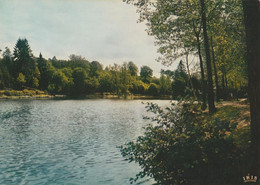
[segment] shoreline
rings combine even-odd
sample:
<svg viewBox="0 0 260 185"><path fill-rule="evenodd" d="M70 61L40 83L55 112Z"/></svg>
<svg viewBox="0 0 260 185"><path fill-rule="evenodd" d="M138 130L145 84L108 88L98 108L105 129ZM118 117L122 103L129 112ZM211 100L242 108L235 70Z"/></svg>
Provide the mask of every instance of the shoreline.
<svg viewBox="0 0 260 185"><path fill-rule="evenodd" d="M126 96L124 95L119 95L111 93L99 93L83 95L76 96L60 95L54 95L46 94L45 92L37 90L27 90L27 89L22 91L10 90L1 90L0 93L0 100L10 100L29 99L45 100L54 99L117 99L128 100L149 99L168 100L172 100L172 97L168 95L158 96L145 95L137 94L131 94Z"/></svg>
<svg viewBox="0 0 260 185"><path fill-rule="evenodd" d="M155 96L147 95L135 94L131 94L126 96L124 95L120 95L109 93L96 93L94 94L89 94L82 97L82 98L89 99L123 99L127 100L144 99L157 99L168 100L172 100L172 97L170 96ZM74 98L76 97L72 97L70 98Z"/></svg>
<svg viewBox="0 0 260 185"><path fill-rule="evenodd" d="M49 99L53 99L64 98L62 95L62 97L55 95L43 95L37 96L38 95L34 96L4 96L0 97L0 100L12 100L27 99L43 99L41 100L47 99L45 100Z"/></svg>

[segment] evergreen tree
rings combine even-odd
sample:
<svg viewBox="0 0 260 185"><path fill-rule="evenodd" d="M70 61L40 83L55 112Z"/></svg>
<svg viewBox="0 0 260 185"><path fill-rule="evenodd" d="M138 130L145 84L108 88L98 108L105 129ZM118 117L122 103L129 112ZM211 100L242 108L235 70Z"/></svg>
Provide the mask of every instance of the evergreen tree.
<svg viewBox="0 0 260 185"><path fill-rule="evenodd" d="M11 52L9 48L7 47L6 47L4 52L3 53L3 58L4 59L0 60L0 87L1 89L8 88L12 88L13 82L14 81L12 77L13 73L14 75L13 68L13 64Z"/></svg>
<svg viewBox="0 0 260 185"><path fill-rule="evenodd" d="M175 99L179 97L184 97L186 96L186 92L184 91L188 88L189 80L188 75L186 71L182 61L180 61L178 66L176 70L174 71L173 75L172 92L173 99Z"/></svg>
<svg viewBox="0 0 260 185"><path fill-rule="evenodd" d="M9 72L13 74L12 72L13 70L13 64L12 55L10 49L7 47L5 47L5 49L3 53L3 65L5 65L9 71Z"/></svg>
<svg viewBox="0 0 260 185"><path fill-rule="evenodd" d="M36 68L37 66L32 53L32 50L31 50L29 45L27 39L21 39L19 38L15 46L13 55L14 59L15 69L17 76L20 72L21 73L25 76L26 81L25 85L29 86L30 87L34 87L35 85L35 75L39 75L37 74L35 74Z"/></svg>

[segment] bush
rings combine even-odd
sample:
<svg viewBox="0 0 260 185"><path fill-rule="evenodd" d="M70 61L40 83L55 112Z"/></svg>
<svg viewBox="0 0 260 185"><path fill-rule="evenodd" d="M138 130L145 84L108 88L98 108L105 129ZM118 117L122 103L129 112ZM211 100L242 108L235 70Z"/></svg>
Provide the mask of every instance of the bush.
<svg viewBox="0 0 260 185"><path fill-rule="evenodd" d="M200 105L189 102L182 102L165 109L161 109L158 105L150 103L147 107L149 111L154 112L156 116L147 118L157 123L156 125L152 124L146 127L144 135L137 138L136 142L130 142L121 148L122 155L130 162L138 162L142 169L140 173L136 175L136 178L132 179L131 183L135 182L136 180L145 176L152 176L159 184L230 184L234 183L239 184L243 175L246 174L247 155L244 148L236 145L235 137L232 134L236 128L236 123L231 123L226 119L220 119L216 116L211 117L199 110Z"/></svg>
<svg viewBox="0 0 260 185"><path fill-rule="evenodd" d="M130 91L134 94L145 94L146 90L147 92L148 87L149 86L140 80L137 80L136 82L135 80L130 89Z"/></svg>
<svg viewBox="0 0 260 185"><path fill-rule="evenodd" d="M148 94L153 96L157 96L158 94L159 89L158 91L159 88L157 84L151 83L147 91L148 91Z"/></svg>

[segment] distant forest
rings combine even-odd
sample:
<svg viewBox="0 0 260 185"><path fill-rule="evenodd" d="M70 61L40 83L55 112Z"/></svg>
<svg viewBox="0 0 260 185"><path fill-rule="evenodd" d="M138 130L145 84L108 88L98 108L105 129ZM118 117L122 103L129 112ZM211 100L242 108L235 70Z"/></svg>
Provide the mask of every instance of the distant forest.
<svg viewBox="0 0 260 185"><path fill-rule="evenodd" d="M40 52L39 57L33 56L32 51L27 40L19 38L14 48L13 53L6 47L2 54L0 61L0 90L8 90L12 89L16 90L31 89L29 88L38 89L50 94L61 94L71 96L83 96L87 94L102 93L108 93L115 94L119 96L136 95L163 96L171 96L175 99L187 96L202 99L202 84L199 70L195 70L191 75L189 65L184 65L183 61L179 61L179 65L175 71L165 70L161 70L161 74L159 78L153 76L153 70L148 66L142 66L139 71L138 67L132 61L123 63L123 65L114 64L104 68L100 62L96 61L90 62L82 56L73 54L69 56L69 60L59 60L55 57L46 60ZM217 97L225 99L232 96L239 97L244 96L246 92L245 90L246 78L234 72L230 66L229 72L227 67L223 66L222 68L226 67L225 71L222 75L222 93ZM239 75L240 79L236 78Z"/></svg>
<svg viewBox="0 0 260 185"><path fill-rule="evenodd" d="M73 54L69 56L69 60L59 60L54 57L51 59L45 59L40 52L39 57L33 56L32 51L27 40L19 38L14 48L13 54L7 46L2 54L2 58L0 60L0 89L11 89L20 90L30 88L39 89L51 94L61 94L73 96L82 96L87 94L100 93L111 93L119 95L123 95L136 94L157 96L160 95L172 95L172 77L162 72L160 78L153 77L153 70L148 66L142 66L139 73L138 67L132 62L126 62L122 65L115 64L104 68L100 62L96 61L89 62L88 60L81 56Z"/></svg>

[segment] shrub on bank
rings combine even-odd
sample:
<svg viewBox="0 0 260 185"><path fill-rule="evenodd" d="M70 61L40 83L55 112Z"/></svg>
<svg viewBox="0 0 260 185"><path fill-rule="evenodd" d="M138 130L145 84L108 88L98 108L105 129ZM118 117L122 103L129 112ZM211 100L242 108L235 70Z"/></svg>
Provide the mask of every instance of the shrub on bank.
<svg viewBox="0 0 260 185"><path fill-rule="evenodd" d="M157 105L152 103L147 106L148 110L156 114L155 116L147 118L158 124L152 124L146 127L144 135L137 138L136 142L130 142L121 148L122 155L130 162L136 161L141 166L142 170L135 178L131 179L131 182L135 182L136 180L145 176L152 176L158 184L227 184L239 184L243 175L247 173L248 157L248 137L239 138L239 133L245 136L250 134L246 132L240 133L237 129L237 122L230 122L239 111L231 109L218 110L213 116L201 111L198 104L194 104L191 102L181 102L166 109L162 109Z"/></svg>

